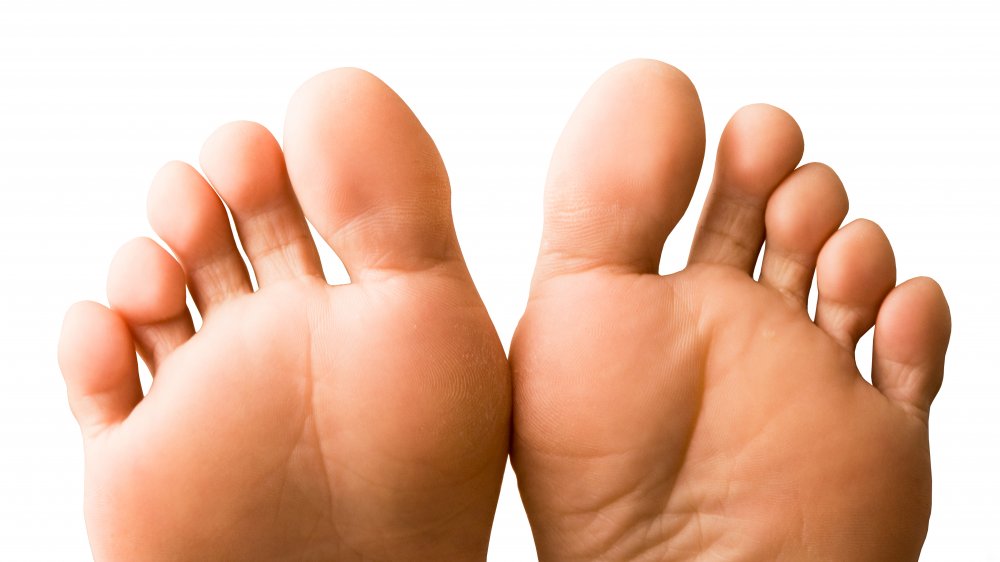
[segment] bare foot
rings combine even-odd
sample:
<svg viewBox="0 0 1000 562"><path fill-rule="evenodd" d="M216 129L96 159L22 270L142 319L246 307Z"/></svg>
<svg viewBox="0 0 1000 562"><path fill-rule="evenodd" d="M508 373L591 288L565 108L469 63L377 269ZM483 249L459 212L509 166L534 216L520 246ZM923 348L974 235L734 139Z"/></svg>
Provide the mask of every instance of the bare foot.
<svg viewBox="0 0 1000 562"><path fill-rule="evenodd" d="M512 460L542 560L770 560L775 559L900 560L917 558L926 531L931 495L927 424L929 406L940 385L951 322L945 298L935 281L921 277L896 286L893 253L884 233L872 222L858 220L840 229L849 203L836 173L820 163L797 167L803 148L802 134L791 116L774 107L758 105L740 109L723 132L713 183L685 271L665 276L656 274L663 243L689 203L704 155L704 126L697 94L685 75L661 62L635 61L616 67L599 80L580 104L556 148L547 187L544 237L528 306L511 347L515 403ZM853 358L857 340L874 325L873 386L863 379ZM816 268L820 295L815 322L807 315L806 298ZM767 245L759 281L751 277L766 232Z"/></svg>
<svg viewBox="0 0 1000 562"><path fill-rule="evenodd" d="M325 72L302 87L289 106L284 153L264 127L250 123L228 124L206 141L201 162L212 186L187 164L169 163L157 175L150 192L149 221L181 262L146 238L125 245L112 265L108 287L111 309L90 302L73 306L66 319L59 353L71 404L83 431L86 454L86 519L95 555L99 560L400 559L431 560L484 559L507 451L509 412L509 377L503 350L466 268L451 221L449 181L435 145L405 104L377 78L356 69ZM306 217L346 263L352 283L336 287L326 283ZM254 291L230 229L225 207L229 207L261 290ZM143 397L137 375L135 346L155 374L152 389ZM187 285L205 321L196 334L184 299Z"/></svg>

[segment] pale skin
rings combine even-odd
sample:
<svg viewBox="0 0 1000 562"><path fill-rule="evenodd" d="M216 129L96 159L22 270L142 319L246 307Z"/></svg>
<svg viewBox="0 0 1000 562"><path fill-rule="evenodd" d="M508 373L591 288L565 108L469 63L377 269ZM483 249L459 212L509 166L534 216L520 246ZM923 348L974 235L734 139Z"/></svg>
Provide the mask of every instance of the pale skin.
<svg viewBox="0 0 1000 562"><path fill-rule="evenodd" d="M149 194L149 221L180 262L147 238L126 244L113 262L107 285L111 310L93 303L77 304L66 318L60 356L72 407L83 429L86 455L85 512L95 558L102 560L439 560L484 558L508 448L511 380L503 349L466 269L451 222L448 180L434 144L405 104L378 79L362 71L347 69L317 75L296 93L287 112L284 152L266 129L250 122L226 125L205 142L200 161L210 183L187 164L170 163L157 174ZM333 287L326 284L306 217L345 262L352 283ZM260 289L254 292L230 230L223 201L230 210ZM133 345L155 375L149 394L141 397ZM183 298L186 283L205 320L196 335Z"/></svg>
<svg viewBox="0 0 1000 562"><path fill-rule="evenodd" d="M800 165L803 137L792 117L771 106L750 106L737 112L722 134L715 175L685 270L665 276L657 274L663 243L688 206L702 163L706 139L697 93L682 72L657 61L629 61L602 76L579 105L557 146L546 189L545 227L529 303L511 346L510 367L463 261L451 219L448 178L434 144L404 103L381 81L360 70L334 70L307 81L290 103L282 148L261 125L228 124L207 140L200 159L204 177L187 164L170 163L157 174L150 191L149 222L174 255L146 238L127 243L110 267L107 308L92 302L73 306L64 325L59 358L86 448L86 520L98 560L191 559L483 560L508 447L541 560L915 560L923 542L931 504L927 415L942 378L951 319L938 284L922 277L897 285L891 246L874 222L842 224L849 202L837 174L822 164ZM350 273L351 284L331 286L325 281L306 219L338 254ZM854 345L874 325L873 385L863 379L854 361ZM135 349L155 375L146 397L139 386ZM196 335L185 301L186 286L205 320ZM805 303L815 270L819 291L816 318L810 318ZM254 292L236 240L244 247L260 289ZM761 275L751 275L766 238ZM232 212L238 233L231 232L225 208Z"/></svg>

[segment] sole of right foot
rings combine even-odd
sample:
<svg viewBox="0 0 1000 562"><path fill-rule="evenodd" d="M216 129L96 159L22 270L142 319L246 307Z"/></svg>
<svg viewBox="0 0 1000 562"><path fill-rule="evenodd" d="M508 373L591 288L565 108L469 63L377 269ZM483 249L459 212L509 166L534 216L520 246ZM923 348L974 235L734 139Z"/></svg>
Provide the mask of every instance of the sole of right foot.
<svg viewBox="0 0 1000 562"><path fill-rule="evenodd" d="M685 270L661 277L657 268L664 242L690 201L702 162L705 135L698 96L688 79L673 67L654 61L630 61L606 73L584 97L557 145L546 188L545 228L529 302L511 347L515 410L511 457L541 560L898 560L917 559L926 532L931 498L927 411L941 383L950 327L949 309L939 285L923 277L896 285L894 258L887 238L876 224L861 219L842 227L849 201L837 174L823 164L798 165L804 145L801 132L791 116L772 106L749 106L736 113L722 134L714 177ZM863 378L853 357L858 338L875 326L872 385ZM811 318L805 305L815 271L819 291L816 317ZM752 275L765 238L766 247L759 279Z"/></svg>
<svg viewBox="0 0 1000 562"><path fill-rule="evenodd" d="M149 194L149 221L174 255L147 238L127 244L112 263L108 285L109 308L93 303L79 303L66 316L59 354L71 406L83 432L86 464L85 514L95 559L113 560L484 560L507 454L510 404L509 372L503 349L464 263L452 223L449 180L432 140L403 101L379 79L357 69L339 69L314 77L298 91L289 107L284 148L260 125L244 122L226 125L206 141L201 160L207 179L186 163L170 163L157 174ZM352 281L332 287L325 281L307 218L344 262ZM136 349L150 368L154 382L145 397L139 384ZM205 320L196 334L186 302L187 288ZM260 290L254 291L236 239L247 255ZM238 236L231 230L227 209L232 213Z"/></svg>

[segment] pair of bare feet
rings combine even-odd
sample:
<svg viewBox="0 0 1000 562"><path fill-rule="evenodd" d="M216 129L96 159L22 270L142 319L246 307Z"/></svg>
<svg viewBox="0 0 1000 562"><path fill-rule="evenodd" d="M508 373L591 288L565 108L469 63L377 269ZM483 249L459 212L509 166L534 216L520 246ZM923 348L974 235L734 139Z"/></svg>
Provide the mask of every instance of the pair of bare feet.
<svg viewBox="0 0 1000 562"><path fill-rule="evenodd" d="M656 61L632 61L607 72L585 96L558 144L547 183L544 234L529 301L507 358L464 263L451 219L448 177L433 142L404 103L383 82L359 70L335 70L312 79L295 94L288 112L283 150L263 127L249 123L227 124L207 141L200 160L207 180L187 164L168 163L155 178L149 196L149 220L174 256L146 238L128 243L113 262L107 287L111 308L84 302L69 310L59 357L86 450L86 520L97 559L312 559L483 560L508 451L542 560L776 559L885 560L917 557L931 509L927 411L941 381L951 320L940 287L925 277L896 286L893 250L876 224L860 220L842 227L849 201L833 170L821 164L800 165L803 137L792 117L771 106L747 106L735 115L722 134L715 175L685 270L658 276L660 249L692 197L706 147L697 92L682 72ZM307 219L344 261L352 283L332 287L325 281ZM873 386L863 379L853 359L856 342L874 324ZM260 288L255 292L231 231L227 207ZM135 348L155 376L145 397L139 384ZM196 334L184 299L187 287L205 321ZM820 287L815 321L805 305L815 269ZM758 281L752 273L766 233L767 244Z"/></svg>

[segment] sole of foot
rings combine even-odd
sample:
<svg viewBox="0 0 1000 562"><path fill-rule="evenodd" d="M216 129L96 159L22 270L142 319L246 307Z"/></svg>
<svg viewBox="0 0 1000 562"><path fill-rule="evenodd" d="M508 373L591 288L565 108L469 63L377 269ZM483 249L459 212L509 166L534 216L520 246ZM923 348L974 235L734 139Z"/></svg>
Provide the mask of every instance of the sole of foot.
<svg viewBox="0 0 1000 562"><path fill-rule="evenodd" d="M927 426L929 406L941 383L951 320L941 288L928 277L896 284L892 247L877 224L861 219L841 227L849 206L844 186L830 167L817 163L799 165L804 140L796 121L775 106L752 105L738 111L722 132L714 176L684 271L658 275L659 259L668 235L688 207L702 164L705 134L699 98L691 82L677 69L656 61L638 60L619 65L600 78L580 103L556 147L546 187L544 233L529 302L511 347L515 409L511 457L541 560L790 559L915 560L926 532L931 498ZM858 338L875 326L872 385L862 377L854 358ZM816 318L810 318L806 303L814 273L819 286ZM759 279L752 272L766 240Z"/></svg>
<svg viewBox="0 0 1000 562"><path fill-rule="evenodd" d="M509 372L503 349L465 266L451 219L449 180L433 142L403 100L377 78L361 70L339 69L312 78L295 94L288 110L283 149L265 127L245 121L226 125L209 138L201 153L203 175L187 163L169 162L155 177L149 195L149 222L173 254L146 238L128 243L113 261L108 283L109 308L89 301L72 307L65 320L59 354L71 406L83 430L86 455L86 521L97 559L484 559L507 453L510 404ZM307 219L344 262L352 282L336 286L327 284ZM139 385L136 350L154 375L152 386L145 397ZM185 299L188 290L205 321L196 334ZM240 244L249 260L249 271L236 246Z"/></svg>

